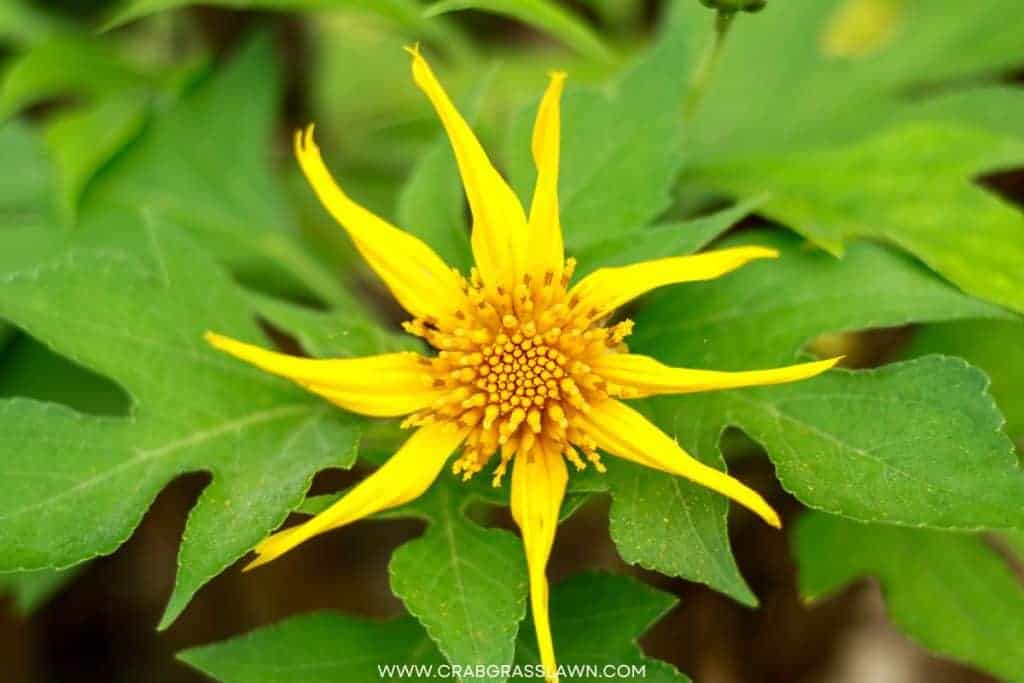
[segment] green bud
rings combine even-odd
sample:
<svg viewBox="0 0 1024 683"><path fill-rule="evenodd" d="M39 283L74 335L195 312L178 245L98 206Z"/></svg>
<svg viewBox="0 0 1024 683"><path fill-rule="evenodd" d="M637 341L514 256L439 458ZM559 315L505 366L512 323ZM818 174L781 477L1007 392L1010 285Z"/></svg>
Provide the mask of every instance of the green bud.
<svg viewBox="0 0 1024 683"><path fill-rule="evenodd" d="M764 8L767 4L767 0L699 0L702 4L712 9L727 13L733 13L741 11L750 12L757 12Z"/></svg>

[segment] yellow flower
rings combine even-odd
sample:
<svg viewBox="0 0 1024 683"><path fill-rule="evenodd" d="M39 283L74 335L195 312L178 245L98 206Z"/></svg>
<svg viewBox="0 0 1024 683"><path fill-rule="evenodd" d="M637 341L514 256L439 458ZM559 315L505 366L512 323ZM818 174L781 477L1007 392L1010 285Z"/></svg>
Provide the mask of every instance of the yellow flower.
<svg viewBox="0 0 1024 683"><path fill-rule="evenodd" d="M836 359L754 372L722 372L666 367L653 358L628 353L623 341L631 332L632 321L604 324L616 308L655 288L670 284L717 278L755 259L777 257L774 249L747 246L597 270L570 287L575 261L564 257L557 198L560 134L560 101L565 75L554 72L539 108L531 143L538 176L528 216L415 47L411 49L413 79L433 104L450 138L473 217L471 244L476 266L467 279L446 264L426 244L353 202L332 179L313 140L313 126L296 134L295 147L300 166L325 207L347 231L357 249L413 318L404 328L439 351L431 357L407 351L356 359L318 360L283 355L208 332L211 345L265 370L287 378L347 410L375 417L407 416L402 426L415 431L388 461L327 510L307 522L272 535L257 546L251 568L270 561L312 537L414 499L432 484L455 449L462 449L452 468L466 480L494 459L493 484L497 487L511 465L511 512L522 534L528 566L532 608L541 658L550 680L557 680L548 613L548 587L545 572L568 479L567 462L581 470L589 463L604 472L598 450L694 481L737 501L777 528L781 520L760 495L724 473L698 461L621 399L780 383L812 377L835 365Z"/></svg>

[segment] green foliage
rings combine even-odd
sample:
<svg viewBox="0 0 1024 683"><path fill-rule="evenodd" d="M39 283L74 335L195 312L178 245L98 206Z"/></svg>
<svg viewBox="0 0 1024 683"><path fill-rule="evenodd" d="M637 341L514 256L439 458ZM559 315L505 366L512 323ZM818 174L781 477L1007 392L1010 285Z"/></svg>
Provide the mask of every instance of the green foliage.
<svg viewBox="0 0 1024 683"><path fill-rule="evenodd" d="M316 613L296 617L224 642L180 652L179 658L223 683L316 683L320 681L380 681L379 664L438 666L444 661L420 627L409 617L382 623L365 622L333 613ZM551 603L556 615L552 622L554 637L563 654L561 663L565 665L646 665L646 680L679 683L688 680L667 664L643 656L634 640L676 603L672 597L624 577L589 573L579 575L553 588ZM531 628L518 641L514 665L526 671L538 664ZM580 676L572 680L590 681L595 679Z"/></svg>
<svg viewBox="0 0 1024 683"><path fill-rule="evenodd" d="M156 116L143 135L96 178L82 204L80 226L88 243L135 246L141 232L137 229L140 206L188 229L201 245L244 279L259 282L262 289L293 291L301 284L332 303L348 303L348 298L335 282L298 247L286 198L271 174L268 144L276 113L280 79L268 35L258 35L241 47L230 63Z"/></svg>
<svg viewBox="0 0 1024 683"><path fill-rule="evenodd" d="M957 360L930 358L873 372L835 373L789 385L651 400L648 407L663 428L699 459L722 468L717 442L726 426L739 426L767 449L784 487L808 505L859 518L952 528L1020 524L1019 498L1024 481L1009 441L999 431L1000 415L985 392L984 376ZM753 243L780 248L779 260L752 265L717 281L686 285L654 296L638 313L631 350L680 366L736 370L787 365L807 342L822 333L903 324L907 322L1002 316L997 309L968 299L909 260L874 245L855 244L841 262L823 252L804 249L796 239L777 233L753 232L724 244ZM725 528L726 502L719 496L679 479L631 466L619 466L609 474L613 494L612 533L624 558L650 568L704 582L745 602L753 601L732 561ZM936 391L937 385L958 389Z"/></svg>
<svg viewBox="0 0 1024 683"><path fill-rule="evenodd" d="M975 535L888 526L861 524L821 513L808 513L799 522L795 534L801 593L810 600L820 600L850 581L869 575L880 581L891 619L903 631L926 648L991 672L1007 681L1023 681L1024 653L1018 645L1024 637L1024 587L1004 560L984 538Z"/></svg>
<svg viewBox="0 0 1024 683"><path fill-rule="evenodd" d="M644 680L668 683L684 683L689 680L669 665L643 655L635 640L671 609L677 603L673 597L629 578L595 573L582 573L554 587L551 595L552 633L560 654L559 664L569 667L576 665L644 665L646 669ZM536 664L538 659L532 628L523 628L516 655L517 663ZM585 681L600 680L580 675L573 680Z"/></svg>
<svg viewBox="0 0 1024 683"><path fill-rule="evenodd" d="M872 51L856 56L829 55L827 36L848 0L799 0L776 4L758 16L738 22L711 89L692 124L685 182L704 184L737 196L771 192L764 212L838 254L844 242L863 236L898 244L971 294L1023 311L1019 270L1024 223L1020 213L973 184L973 175L1024 163L1024 147L1018 138L1024 103L1019 92L995 86L954 90L958 80L982 77L1024 62L1024 48L1018 38L1024 30L1024 17L1013 0L1002 0L966 6L956 0L893 2L893 16L877 16L885 38ZM700 24L700 12L690 8L691 27ZM936 83L948 84L949 89L924 87Z"/></svg>
<svg viewBox="0 0 1024 683"><path fill-rule="evenodd" d="M360 10L371 11L394 22L407 30L421 31L432 37L443 39L452 37L452 32L438 29L435 24L426 20L415 0L204 0L200 3L195 0L124 0L120 8L107 22L105 28L109 30L154 13L201 4L236 9L259 9L281 11L323 11L355 8Z"/></svg>
<svg viewBox="0 0 1024 683"><path fill-rule="evenodd" d="M841 244L850 238L867 237L888 241L906 249L969 293L1024 312L1024 295L1020 286L1020 264L1024 258L1024 213L974 184L973 176L1024 162L1024 140L1009 139L966 128L925 125L906 128L902 127L862 143L823 152L809 152L786 156L784 163L774 159L728 162L704 172L701 178L740 195L771 189L771 198L763 208L765 214L803 232L832 251L841 251ZM952 233L948 226L972 226Z"/></svg>
<svg viewBox="0 0 1024 683"><path fill-rule="evenodd" d="M63 233L54 227L55 203L52 196L55 182L53 170L42 142L31 129L17 121L0 124L0 146L4 151L6 162L18 169L17 173L0 173L0 238L4 247L0 252L0 275L29 266L55 252L63 240Z"/></svg>
<svg viewBox="0 0 1024 683"><path fill-rule="evenodd" d="M5 119L25 107L54 98L71 96L89 99L102 98L120 91L137 89L146 85L150 78L148 74L130 64L108 46L78 36L63 36L39 44L15 58L6 68L0 93L0 119Z"/></svg>
<svg viewBox="0 0 1024 683"><path fill-rule="evenodd" d="M579 18L550 0L442 0L433 4L426 10L425 15L431 17L449 12L472 9L508 16L531 25L552 35L581 53L600 60L610 60L612 56L611 51L595 33Z"/></svg>
<svg viewBox="0 0 1024 683"><path fill-rule="evenodd" d="M527 587L526 568L520 541L507 531L481 528L465 517L465 507L469 501L463 486L453 477L445 477L426 495L405 509L429 521L428 531L423 536L401 547L394 553L389 567L393 591L420 621L451 663L462 665L508 664L512 660L519 623L524 616ZM480 677L480 680L501 681L500 677Z"/></svg>
<svg viewBox="0 0 1024 683"><path fill-rule="evenodd" d="M380 285L367 285L347 239L318 205L290 155L292 128L316 117L326 160L350 195L422 238L464 273L471 264L466 207L452 153L423 95L412 86L402 45L419 39L526 205L536 180L529 138L547 67L570 71L562 112L561 221L578 273L721 246L762 243L782 253L718 280L664 289L634 304L630 349L682 367L746 370L792 364L822 336L908 326L909 344L886 347L882 368L839 371L796 384L643 401L638 406L699 460L724 470L721 434L735 426L763 447L783 488L808 508L794 531L801 592L815 600L864 575L882 582L893 621L922 646L1011 680L1019 680L1023 589L991 544L1022 554L1024 478L1012 439L1024 444L1023 215L979 178L1024 166L1024 92L1002 75L1024 63L1024 17L1014 0L879 0L866 24L845 25L853 0L789 0L736 22L692 119L683 107L715 17L697 2L678 2L628 68L610 73L645 38L635 3L595 0L586 5L605 27L600 33L554 0L386 0L215 0L202 5L238 10L325 11L240 38L227 50L211 32L209 52L194 49L203 15L183 11L193 0L125 0L105 20L124 29L98 37L19 0L0 7L0 42L9 47L0 87L0 311L0 587L27 613L71 580L88 559L113 552L129 537L160 490L181 473L206 471L212 478L189 517L179 553L177 580L160 626L171 624L205 583L239 559L294 511L316 513L338 496L304 498L316 471L353 465L358 438L371 465L393 452L404 433L390 423L362 420L205 346L206 329L319 357L351 357L423 346L397 329ZM484 475L465 485L446 472L423 497L381 516L423 519L426 531L393 552L390 585L411 615L381 624L319 612L181 654L182 660L224 682L379 680L378 663L529 665L537 662L521 542L490 514L508 503L508 484L495 490ZM731 555L725 498L683 480L606 457L608 474L573 474L561 517L568 517L595 492L611 496L610 531L622 560L706 585L752 607L758 603ZM667 664L644 658L635 641L675 600L631 579L583 573L552 589L551 618L560 664L646 664L650 680L687 680ZM515 38L498 45L466 15L437 16L466 8L529 23L575 50L547 50Z"/></svg>
<svg viewBox="0 0 1024 683"><path fill-rule="evenodd" d="M1024 393L1021 389L1024 385L1024 324L1016 320L954 322L924 326L916 332L905 352L909 358L932 353L939 353L961 357L985 371L991 381L990 390L1007 421L1006 433L1019 442L1024 438Z"/></svg>
<svg viewBox="0 0 1024 683"><path fill-rule="evenodd" d="M322 612L302 615L231 640L181 652L179 658L222 683L333 683L340 680L371 683L381 680L377 665L384 663L438 665L444 661L415 619L408 617L384 623L367 622L339 614Z"/></svg>
<svg viewBox="0 0 1024 683"><path fill-rule="evenodd" d="M658 224L642 230L634 231L592 243L576 252L579 263L577 278L602 267L617 267L652 259L681 255L696 252L747 216L763 202L763 198L755 198L709 215L689 220Z"/></svg>
<svg viewBox="0 0 1024 683"><path fill-rule="evenodd" d="M527 588L526 569L521 542L507 531L482 527L467 516L469 506L475 503L507 505L507 496L480 479L465 483L444 472L427 493L411 503L378 515L387 518L416 517L429 523L424 535L400 547L394 552L389 567L392 591L419 620L448 662L462 666L507 665L512 662L516 640L525 611ZM346 493L308 498L299 510L303 513L318 514ZM374 454L371 459L383 461L388 455ZM477 677L481 680L504 680L488 676Z"/></svg>
<svg viewBox="0 0 1024 683"><path fill-rule="evenodd" d="M116 252L77 249L39 268L4 277L0 284L0 315L82 365L119 383L133 398L132 413L125 418L88 417L57 405L17 397L0 402L0 416L5 426L0 442L5 456L1 467L8 492L0 502L0 569L7 571L69 566L112 551L128 537L157 493L174 477L188 471L209 470L214 476L191 514L182 544L177 582L163 623L170 624L202 585L233 562L276 526L301 500L316 470L351 464L357 431L353 421L282 382L272 380L207 348L201 338L208 328L254 340L261 339L242 294L201 252L171 230L150 225L145 231L152 245L145 265Z"/></svg>
<svg viewBox="0 0 1024 683"><path fill-rule="evenodd" d="M774 387L732 391L653 401L655 412L699 453L713 450L723 427L737 424L765 445L785 488L809 505L859 519L951 528L1016 525L1021 522L1018 500L1024 481L1010 442L999 430L1002 418L986 394L985 376L958 361L928 357L916 362L857 373L836 372L808 381ZM794 240L764 233L747 236L741 241L779 247L783 254L778 262L754 264L729 277L658 297L637 316L636 352L648 352L673 364L717 368L768 367L790 362L803 344L822 333L919 321L1001 316L997 310L964 298L908 261L864 244L851 249L844 261L833 261L826 253L800 252ZM957 387L958 391L937 391L938 386ZM848 299L842 307L827 302Z"/></svg>
<svg viewBox="0 0 1024 683"><path fill-rule="evenodd" d="M671 191L683 161L683 126L681 104L686 84L685 75L700 45L683 30L665 30L658 44L607 90L579 89L568 92L563 101L559 195L560 214L567 247L573 251L641 229L664 213L672 203ZM528 141L536 110L532 108L517 117L509 133L508 158L509 173L520 197L531 197L535 173Z"/></svg>
<svg viewBox="0 0 1024 683"><path fill-rule="evenodd" d="M29 45L46 39L55 33L64 32L70 30L58 18L48 13L35 4L27 0L9 0L0 6L0 44Z"/></svg>

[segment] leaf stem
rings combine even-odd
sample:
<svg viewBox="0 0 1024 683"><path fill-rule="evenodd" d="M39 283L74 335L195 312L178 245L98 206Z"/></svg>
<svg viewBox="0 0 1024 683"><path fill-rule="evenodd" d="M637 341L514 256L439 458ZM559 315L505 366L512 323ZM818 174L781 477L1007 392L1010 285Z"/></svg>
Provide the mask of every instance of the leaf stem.
<svg viewBox="0 0 1024 683"><path fill-rule="evenodd" d="M684 118L688 120L693 118L698 106L704 95L711 78L723 53L724 44L736 15L734 11L719 10L716 14L714 20L714 35L712 40L705 49L691 79L690 89L684 107Z"/></svg>

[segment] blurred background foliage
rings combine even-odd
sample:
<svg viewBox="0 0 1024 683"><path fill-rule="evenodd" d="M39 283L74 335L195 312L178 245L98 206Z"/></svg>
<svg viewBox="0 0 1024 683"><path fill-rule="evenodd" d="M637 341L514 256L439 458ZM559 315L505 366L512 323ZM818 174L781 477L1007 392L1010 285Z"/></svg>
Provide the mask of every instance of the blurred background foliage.
<svg viewBox="0 0 1024 683"><path fill-rule="evenodd" d="M291 159L291 132L313 120L327 161L353 196L399 225L417 230L453 263L466 264L465 211L446 144L427 102L411 84L402 45L421 42L446 84L523 197L533 180L525 139L547 70L566 69L574 86L565 103L562 195L568 244L590 267L698 249L717 240L773 242L789 257L776 280L757 268L724 283L652 297L636 315L653 333L638 325L638 346L669 360L727 368L787 362L805 346L819 354L845 353L852 369L923 358L871 378L863 394L943 395L924 429L920 413L871 413L827 426L843 437L882 423L940 451L943 440L980 453L1013 453L988 427L1005 417L1004 435L1024 443L1024 179L1023 12L1014 1L837 0L770 3L761 14L741 17L697 115L684 126L682 102L713 16L694 0L444 0L434 3L411 0L5 0L0 6L0 276L29 270L77 247L196 261L194 278L235 306L238 319L257 317L281 347L321 355L351 355L410 344L395 333L398 314L317 202ZM701 681L1021 681L1024 629L1019 533L980 536L942 530L985 527L994 512L951 495L958 521L947 524L928 495L908 496L907 528L877 524L900 511L842 488L816 491L802 479L799 453L824 448L812 435L772 429L753 411L715 400L654 403L648 409L702 457L718 463L717 437L738 422L758 443L731 428L722 442L731 470L771 497L797 531L775 535L738 513L725 530L725 502L696 497L694 509L636 502L681 494L628 468L577 479L552 561L553 605L556 633L568 661L599 648L616 662L642 661L636 646ZM139 681L268 680L268 669L313 645L344 658L375 647L383 658L440 661L441 653L406 611L430 601L408 583L451 511L432 497L408 513L420 520L374 520L345 529L253 575L175 576L184 521L212 477L188 466L161 492L130 539L112 554L138 521L77 556L107 555L72 567L0 574L0 649L11 681ZM0 321L0 397L29 397L105 418L132 416L143 384L74 358L50 338L59 323L30 335ZM501 547L512 544L499 496L477 486L469 524L457 509L459 532ZM512 588L493 629L515 661L530 662L530 642L515 642L521 598ZM82 317L114 321L106 307L132 299L132 269L125 267L94 286L106 297ZM746 326L715 327L713 304L738 298L753 312ZM312 492L332 495L356 476L333 468L317 476ZM394 439L389 430L368 428L362 439L370 462ZM373 671L347 665L321 671L322 680L374 680ZM205 645L299 613L283 627L220 647ZM82 266L48 282L64 301L76 301L71 275L88 280ZM186 228L190 247L139 226L167 222ZM989 405L981 375L929 354L957 356L986 372L998 410ZM791 312L758 315L753 290ZM653 679L682 680L672 668L647 658ZM242 284L229 297L214 261ZM325 452L304 468L348 464ZM942 420L969 405L972 426ZM502 577L515 589L520 567L508 565ZM838 468L825 483L864 475ZM802 504L845 515L802 514ZM581 605L621 618L588 618ZM709 523L692 536L691 512ZM867 448L880 448L891 433L881 430ZM11 303L0 316L28 319ZM166 334L175 321L156 321L151 327ZM305 613L328 607L353 615ZM760 394L780 406L785 394Z"/></svg>

